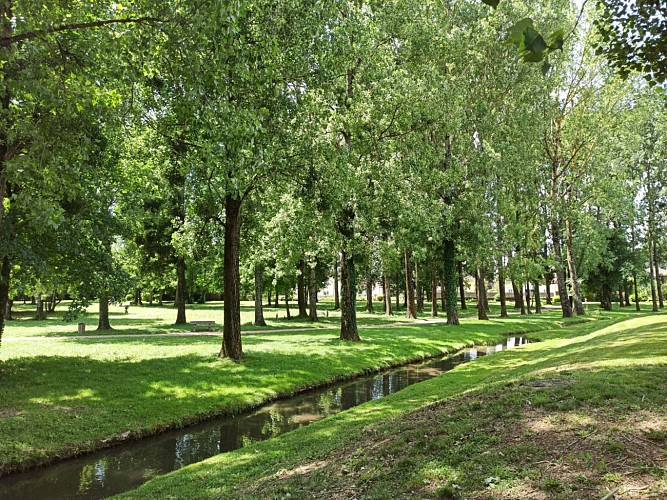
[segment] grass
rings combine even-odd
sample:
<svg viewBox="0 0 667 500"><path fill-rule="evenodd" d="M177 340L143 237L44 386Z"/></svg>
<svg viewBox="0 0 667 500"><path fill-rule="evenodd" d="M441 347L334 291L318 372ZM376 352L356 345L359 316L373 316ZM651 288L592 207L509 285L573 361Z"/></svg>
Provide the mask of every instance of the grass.
<svg viewBox="0 0 667 500"><path fill-rule="evenodd" d="M464 321L460 327L414 322L395 328L372 328L363 330L361 343L340 343L334 330L315 330L255 334L244 338L245 361L241 364L216 358L221 341L220 337L118 337L21 339L24 335L11 335L0 351L0 472L18 470L107 446L115 442L140 437L216 415L236 413L264 402L314 386L445 352L450 352L473 343L495 342L505 334L533 332L564 324L556 312L538 316L497 319L488 322ZM44 328L59 328L56 321ZM361 319L361 325L368 325L372 321Z"/></svg>
<svg viewBox="0 0 667 500"><path fill-rule="evenodd" d="M614 491L625 498L663 498L667 495L666 440L667 314L634 316L619 312L607 313L598 321L537 332L543 342L484 358L380 400L371 402L276 438L224 454L155 479L122 498L598 498Z"/></svg>

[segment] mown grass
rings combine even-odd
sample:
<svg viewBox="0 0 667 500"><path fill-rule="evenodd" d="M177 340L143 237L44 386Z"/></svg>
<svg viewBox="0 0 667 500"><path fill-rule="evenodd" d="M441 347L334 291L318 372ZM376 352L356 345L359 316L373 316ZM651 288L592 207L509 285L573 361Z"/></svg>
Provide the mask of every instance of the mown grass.
<svg viewBox="0 0 667 500"><path fill-rule="evenodd" d="M45 320L35 320L35 306L18 302L13 307L14 320L7 322L3 338L9 340L16 338L40 336L45 337L77 335L77 323L86 323L86 335L111 334L121 335L126 334L177 333L191 331L191 325L174 325L177 313L170 302L161 307L156 305L130 306L125 314L125 306L114 305L110 306L110 320L113 330L97 332L98 310L97 304L92 304L75 320L68 323L63 321L69 302L63 302L58 305L55 312L49 314ZM284 304L277 307L264 307L264 315L267 327L253 326L254 314L253 302L246 301L241 303L241 315L242 331L247 332L267 329L338 328L340 321L340 311L335 310L332 300L322 299L318 304L319 321L314 323L307 318L296 317L298 310L291 306L292 319L287 319ZM358 301L357 312L360 324L364 326L382 325L392 323L402 323L409 324L430 318L430 303L425 303L424 312L418 314L418 320L406 320L404 310L397 311L392 317L381 314L382 304L378 302L374 303L376 314L369 314L365 309L365 302ZM216 322L214 331L222 331L224 311L223 302L210 302L205 304L188 304L187 309L187 320L212 320ZM462 319L472 319L476 317L476 309L471 305L467 310L459 311ZM492 302L490 316L499 316L499 305ZM596 306L590 306L591 311L597 312ZM518 314L514 310L509 309L512 315ZM644 305L644 309L650 310L650 306Z"/></svg>
<svg viewBox="0 0 667 500"><path fill-rule="evenodd" d="M667 390L664 383L667 372L667 314L636 317L622 313L605 313L602 320L538 332L543 341L462 365L440 377L410 387L394 395L330 417L305 428L198 463L152 481L122 498L525 498L600 498L614 489L633 498L664 498L667 493L665 451ZM523 383L543 379L572 382L539 388Z"/></svg>
<svg viewBox="0 0 667 500"><path fill-rule="evenodd" d="M217 358L221 337L136 337L120 338L16 339L3 343L0 353L0 471L16 470L102 447L117 441L138 437L220 414L231 414L310 387L458 349L473 343L494 342L506 334L543 330L563 323L556 312L538 316L497 319L487 322L468 321L456 328L419 322L391 328L371 328L363 330L361 344L338 341L336 331L326 330L257 334L244 337L245 360L240 364Z"/></svg>

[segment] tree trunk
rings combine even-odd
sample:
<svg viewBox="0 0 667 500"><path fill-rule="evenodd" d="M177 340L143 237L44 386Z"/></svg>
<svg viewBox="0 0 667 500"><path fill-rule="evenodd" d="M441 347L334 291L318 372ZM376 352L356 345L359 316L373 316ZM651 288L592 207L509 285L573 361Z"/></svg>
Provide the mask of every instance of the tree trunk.
<svg viewBox="0 0 667 500"><path fill-rule="evenodd" d="M530 282L526 282L525 289L526 306L527 314L530 315L532 314L531 307L531 301L530 286Z"/></svg>
<svg viewBox="0 0 667 500"><path fill-rule="evenodd" d="M467 308L465 296L465 287L464 278L463 265L462 261L458 261L457 265L458 275L458 283L460 299L461 307L462 310L466 310ZM456 292L452 295L456 298ZM446 282L445 284L446 288L448 286ZM456 283L453 284L456 285Z"/></svg>
<svg viewBox="0 0 667 500"><path fill-rule="evenodd" d="M658 312L657 288L656 283L656 278L655 263L653 259L654 252L653 247L654 244L652 232L649 232L648 238L649 244L649 262L650 278L651 286L652 308L653 312Z"/></svg>
<svg viewBox="0 0 667 500"><path fill-rule="evenodd" d="M309 317L311 322L318 322L317 309L317 292L318 292L316 284L316 271L315 273L316 264L313 262L308 265L309 273Z"/></svg>
<svg viewBox="0 0 667 500"><path fill-rule="evenodd" d="M569 318L573 315L569 300L563 259L562 254L560 234L560 225L558 220L554 217L551 221L551 227L552 239L554 250L554 255L556 262L556 268L557 284L561 303L562 315L565 318Z"/></svg>
<svg viewBox="0 0 667 500"><path fill-rule="evenodd" d="M447 237L444 242L444 255L443 255L446 302L447 324L452 325L459 325L456 291L457 277L457 264L455 250L455 242ZM464 308L465 300L462 303L462 308Z"/></svg>
<svg viewBox="0 0 667 500"><path fill-rule="evenodd" d="M373 304L373 298L372 294L373 290L373 282L371 276L370 268L368 266L365 273L366 277L366 310L370 313L374 313Z"/></svg>
<svg viewBox="0 0 667 500"><path fill-rule="evenodd" d="M36 311L36 319L39 320L44 320L46 317L44 311L44 306L41 292L39 292L37 296Z"/></svg>
<svg viewBox="0 0 667 500"><path fill-rule="evenodd" d="M659 308L664 308L664 300L662 288L662 278L660 274L660 269L658 260L657 247L654 239L653 246L653 260L655 273L657 293L658 299Z"/></svg>
<svg viewBox="0 0 667 500"><path fill-rule="evenodd" d="M289 304L289 300L290 290L285 290L285 300L286 316L288 320L291 319L291 313Z"/></svg>
<svg viewBox="0 0 667 500"><path fill-rule="evenodd" d="M446 313L446 300L445 287L444 282L445 284L444 277L444 271L440 279L440 283L441 295L440 294L441 302L441 310Z"/></svg>
<svg viewBox="0 0 667 500"><path fill-rule="evenodd" d="M506 284L505 276L504 261L503 263L504 258L501 258L499 262L498 271L499 288L500 302L500 317L504 318L508 317L507 304L506 292L505 288Z"/></svg>
<svg viewBox="0 0 667 500"><path fill-rule="evenodd" d="M11 267L8 256L4 256L2 259L2 265L0 269L0 311L5 311L9 300L9 290ZM0 346L1 344L5 323L5 315L0 313ZM4 200L3 200L2 196L0 196L0 206Z"/></svg>
<svg viewBox="0 0 667 500"><path fill-rule="evenodd" d="M266 307L271 307L272 305L272 289L270 285L267 288L267 302Z"/></svg>
<svg viewBox="0 0 667 500"><path fill-rule="evenodd" d="M636 311L641 311L641 310L638 293L637 276L636 272L633 272L633 281L634 295L635 305Z"/></svg>
<svg viewBox="0 0 667 500"><path fill-rule="evenodd" d="M523 302L523 297L521 293L521 291L517 285L516 287L516 280L515 282L513 278L512 281L512 293L514 296L514 309L520 309Z"/></svg>
<svg viewBox="0 0 667 500"><path fill-rule="evenodd" d="M400 289L399 285L400 281L400 272L397 276L395 287L396 295L395 293L396 300L395 305L395 309L397 312L400 311Z"/></svg>
<svg viewBox="0 0 667 500"><path fill-rule="evenodd" d="M99 293L99 311L98 324L97 331L105 331L113 329L110 324L109 313L109 299L107 291L104 290Z"/></svg>
<svg viewBox="0 0 667 500"><path fill-rule="evenodd" d="M422 313L424 308L423 288L421 285L419 278L419 267L418 263L415 263L415 283L414 287L416 291L417 295L416 300L416 309L417 313Z"/></svg>
<svg viewBox="0 0 667 500"><path fill-rule="evenodd" d="M546 304L551 305L552 303L551 288L550 290L552 276L551 273L547 273L544 277L545 280L546 296L545 300Z"/></svg>
<svg viewBox="0 0 667 500"><path fill-rule="evenodd" d="M12 312L13 302L15 302L11 299L8 299L6 305L4 313L4 319L8 321L14 320L13 319Z"/></svg>
<svg viewBox="0 0 667 500"><path fill-rule="evenodd" d="M582 298L573 251L572 232L570 218L566 216L565 220L566 238L566 256L572 285L573 297L575 311L578 316L585 315Z"/></svg>
<svg viewBox="0 0 667 500"><path fill-rule="evenodd" d="M409 250L404 251L405 272L406 302L406 317L409 319L416 319L414 288L411 253Z"/></svg>
<svg viewBox="0 0 667 500"><path fill-rule="evenodd" d="M383 282L384 304L385 314L389 316L393 315L391 300L391 287L389 274L385 272Z"/></svg>
<svg viewBox="0 0 667 500"><path fill-rule="evenodd" d="M344 250L342 253L341 270L341 328L340 339L350 341L360 341L357 328L356 315L356 295L355 284L356 280L355 271L355 266L353 258Z"/></svg>
<svg viewBox="0 0 667 500"><path fill-rule="evenodd" d="M604 310L608 311L612 311L612 290L608 283L604 283L602 286L601 302L601 306Z"/></svg>
<svg viewBox="0 0 667 500"><path fill-rule="evenodd" d="M623 286L625 301L624 307L628 307L631 305L630 302L630 296L628 284L628 280L624 278L623 282Z"/></svg>
<svg viewBox="0 0 667 500"><path fill-rule="evenodd" d="M541 296L540 298L539 282L535 280L534 285L535 307L535 313L539 315L542 311Z"/></svg>
<svg viewBox="0 0 667 500"><path fill-rule="evenodd" d="M186 294L186 266L184 256L179 256L177 262L177 283L175 299L175 305L177 309L177 316L175 324L180 325L187 323L186 316L186 303L187 299ZM225 308L228 304L224 304Z"/></svg>
<svg viewBox="0 0 667 500"><path fill-rule="evenodd" d="M297 300L299 313L298 314L299 317L308 317L308 313L306 305L306 287L305 283L306 277L306 265L304 260L300 260L298 266L299 264L299 270L297 278Z"/></svg>
<svg viewBox="0 0 667 500"><path fill-rule="evenodd" d="M338 274L338 257L334 263L334 309L336 310L340 309L339 283Z"/></svg>
<svg viewBox="0 0 667 500"><path fill-rule="evenodd" d="M274 307L279 307L279 294L278 290L277 285L276 285L274 301Z"/></svg>
<svg viewBox="0 0 667 500"><path fill-rule="evenodd" d="M159 307L163 307L164 289L161 289L159 294L158 305Z"/></svg>
<svg viewBox="0 0 667 500"><path fill-rule="evenodd" d="M240 275L239 266L240 244L241 214L241 207L242 201L234 199L231 195L227 195L225 201L225 213L226 219L224 245L224 317L223 340L219 356L227 357L239 362L243 357L240 323Z"/></svg>
<svg viewBox="0 0 667 500"><path fill-rule="evenodd" d="M476 271L477 297L478 320L489 320L488 316L486 312L485 301L486 290L484 277L483 273L479 267Z"/></svg>
<svg viewBox="0 0 667 500"><path fill-rule="evenodd" d="M437 271L434 265L432 270L431 291L431 317L438 317L438 307L437 284Z"/></svg>
<svg viewBox="0 0 667 500"><path fill-rule="evenodd" d="M622 285L623 284L619 285L618 294L619 304L619 308L623 308L624 304L624 294L622 286Z"/></svg>
<svg viewBox="0 0 667 500"><path fill-rule="evenodd" d="M254 319L254 324L257 326L266 326L265 320L263 316L263 267L259 264L255 264L255 290Z"/></svg>

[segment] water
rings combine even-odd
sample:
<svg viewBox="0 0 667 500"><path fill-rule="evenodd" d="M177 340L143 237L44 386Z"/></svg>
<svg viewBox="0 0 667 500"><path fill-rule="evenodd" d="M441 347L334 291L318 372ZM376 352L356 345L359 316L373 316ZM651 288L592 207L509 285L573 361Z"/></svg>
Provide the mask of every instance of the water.
<svg viewBox="0 0 667 500"><path fill-rule="evenodd" d="M436 377L460 364L474 360L481 356L524 345L528 341L520 337L510 337L502 344L466 349L457 354L406 366L319 389L268 404L250 412L236 416L216 419L65 461L39 469L0 478L0 499L99 499L133 489L152 478L218 454L234 450L252 443L274 437L371 400L375 400L396 392L410 385Z"/></svg>

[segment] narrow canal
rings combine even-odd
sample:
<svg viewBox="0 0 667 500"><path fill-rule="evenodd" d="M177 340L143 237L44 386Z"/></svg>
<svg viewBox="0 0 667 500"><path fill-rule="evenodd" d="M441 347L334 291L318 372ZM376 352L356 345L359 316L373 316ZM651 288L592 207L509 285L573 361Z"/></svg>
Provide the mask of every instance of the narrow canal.
<svg viewBox="0 0 667 500"><path fill-rule="evenodd" d="M0 499L99 499L133 489L152 478L172 471L215 455L237 449L252 443L274 437L371 400L375 400L399 391L410 385L436 377L460 364L472 361L479 357L526 344L527 340L521 337L509 337L502 344L469 348L455 354L378 373L343 383L332 385L268 404L238 416L215 419L58 463L39 469L0 478Z"/></svg>

